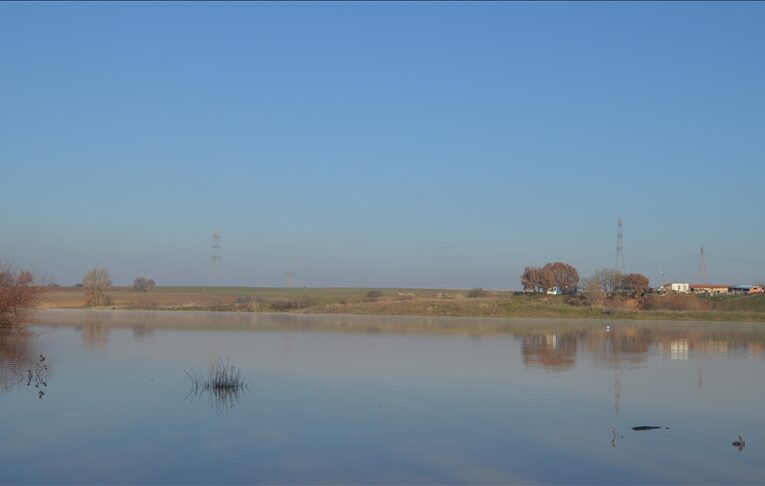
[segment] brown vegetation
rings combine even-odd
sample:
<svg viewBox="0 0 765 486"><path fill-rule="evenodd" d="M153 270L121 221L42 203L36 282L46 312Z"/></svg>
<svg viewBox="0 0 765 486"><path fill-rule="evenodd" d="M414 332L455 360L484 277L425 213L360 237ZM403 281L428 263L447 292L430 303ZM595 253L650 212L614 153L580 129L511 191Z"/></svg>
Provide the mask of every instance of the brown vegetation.
<svg viewBox="0 0 765 486"><path fill-rule="evenodd" d="M649 279L644 275L638 273L624 274L618 271L610 269L597 270L591 277L583 280L581 290L585 301L592 307L604 307L610 312L626 309L642 307L646 294L649 290Z"/></svg>
<svg viewBox="0 0 765 486"><path fill-rule="evenodd" d="M706 298L691 294L669 293L665 295L653 295L647 296L641 302L641 309L646 310L690 311L708 311L713 308L712 303Z"/></svg>
<svg viewBox="0 0 765 486"><path fill-rule="evenodd" d="M133 284L133 290L143 292L148 292L152 291L156 286L156 282L152 279L148 279L144 277L139 277L134 279Z"/></svg>
<svg viewBox="0 0 765 486"><path fill-rule="evenodd" d="M539 268L533 267L526 267L521 276L521 283L525 291L544 292L548 289L558 287L562 293L573 293L579 284L580 279L577 270L572 266L566 263L560 262L548 263L543 267Z"/></svg>
<svg viewBox="0 0 765 486"><path fill-rule="evenodd" d="M29 319L31 310L35 307L40 290L31 272L17 270L9 263L0 261L0 327L12 327L23 323Z"/></svg>
<svg viewBox="0 0 765 486"><path fill-rule="evenodd" d="M593 292L587 292L589 279L582 281L581 293L563 296L503 291L487 291L484 297L466 298L469 290L398 289L384 292L380 297L372 298L366 297L370 289L352 288L343 289L321 288L249 288L157 287L152 293L136 292L130 287L117 287L110 290L114 309L187 310L212 311L277 312L341 314L509 317L551 317L629 319L673 319L747 321L765 321L765 295L736 297L723 299L692 295L660 295L647 293L640 297L625 295L606 296L598 285ZM80 308L88 306L81 288L46 288L40 299L41 308Z"/></svg>
<svg viewBox="0 0 765 486"><path fill-rule="evenodd" d="M474 288L469 291L467 295L468 298L476 298L485 297L487 296L487 292L482 288Z"/></svg>
<svg viewBox="0 0 765 486"><path fill-rule="evenodd" d="M104 304L108 305L111 300L104 292L111 287L112 283L108 271L102 268L93 268L87 272L82 282L86 297L86 303L91 306L95 306Z"/></svg>

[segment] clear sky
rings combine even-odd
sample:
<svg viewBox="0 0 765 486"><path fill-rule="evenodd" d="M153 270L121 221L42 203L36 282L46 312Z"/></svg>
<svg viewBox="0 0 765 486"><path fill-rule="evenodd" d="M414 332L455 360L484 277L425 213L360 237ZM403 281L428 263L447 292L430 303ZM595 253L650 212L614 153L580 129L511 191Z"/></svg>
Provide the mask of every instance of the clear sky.
<svg viewBox="0 0 765 486"><path fill-rule="evenodd" d="M748 283L765 279L765 27L765 3L110 3L0 3L0 256L71 286L92 266L105 266L119 285L139 276L153 277L159 284L210 284L211 232L221 233L223 285L284 285L285 270L295 270L297 286L400 286L518 288L522 267L560 260L574 264L583 275L615 264L617 215L624 218L624 253L627 270L645 273L655 285L662 269L670 281L697 281L699 245L704 245L709 279L722 283Z"/></svg>

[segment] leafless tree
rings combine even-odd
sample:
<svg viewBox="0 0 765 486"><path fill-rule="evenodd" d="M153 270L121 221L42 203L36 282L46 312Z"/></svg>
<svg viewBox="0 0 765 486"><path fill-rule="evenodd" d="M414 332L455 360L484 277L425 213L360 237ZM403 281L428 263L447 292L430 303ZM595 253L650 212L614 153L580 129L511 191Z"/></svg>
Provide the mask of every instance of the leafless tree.
<svg viewBox="0 0 765 486"><path fill-rule="evenodd" d="M87 273L83 279L82 284L85 292L87 305L94 306L101 304L105 299L105 291L111 287L112 283L107 270L102 268L93 268L87 272Z"/></svg>
<svg viewBox="0 0 765 486"><path fill-rule="evenodd" d="M598 281L601 288L606 295L611 296L616 295L620 290L622 284L623 276L621 272L611 269L604 269L598 270L592 276Z"/></svg>
<svg viewBox="0 0 765 486"><path fill-rule="evenodd" d="M41 287L37 285L34 276L29 272L16 270L12 264L0 260L0 327L12 327L24 323L29 317L32 310L36 304Z"/></svg>
<svg viewBox="0 0 765 486"><path fill-rule="evenodd" d="M620 288L621 292L632 297L641 297L649 288L649 279L644 275L637 273L632 273L623 276Z"/></svg>
<svg viewBox="0 0 765 486"><path fill-rule="evenodd" d="M152 291L156 285L154 279L149 279L142 277L140 277L133 280L133 287L135 291L148 292Z"/></svg>
<svg viewBox="0 0 765 486"><path fill-rule="evenodd" d="M538 268L532 267L527 266L524 270L521 276L521 283L523 287L524 291L536 291L537 283L537 274L539 270Z"/></svg>
<svg viewBox="0 0 765 486"><path fill-rule="evenodd" d="M583 279L580 287L588 305L591 307L597 307L602 305L606 298L606 294L602 287L601 283L597 276L593 275L593 276Z"/></svg>

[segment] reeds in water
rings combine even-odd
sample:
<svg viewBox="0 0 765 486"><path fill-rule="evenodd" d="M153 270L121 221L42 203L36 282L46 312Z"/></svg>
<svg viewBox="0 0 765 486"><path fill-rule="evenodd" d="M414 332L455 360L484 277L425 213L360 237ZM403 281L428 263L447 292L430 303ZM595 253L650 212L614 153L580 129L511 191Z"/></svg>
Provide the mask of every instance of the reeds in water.
<svg viewBox="0 0 765 486"><path fill-rule="evenodd" d="M227 410L238 404L241 396L247 389L247 384L242 375L241 371L227 360L218 359L211 365L206 377L202 374L193 370L185 371L191 382L192 388L187 398L195 399L204 395L208 396L212 406L219 413Z"/></svg>

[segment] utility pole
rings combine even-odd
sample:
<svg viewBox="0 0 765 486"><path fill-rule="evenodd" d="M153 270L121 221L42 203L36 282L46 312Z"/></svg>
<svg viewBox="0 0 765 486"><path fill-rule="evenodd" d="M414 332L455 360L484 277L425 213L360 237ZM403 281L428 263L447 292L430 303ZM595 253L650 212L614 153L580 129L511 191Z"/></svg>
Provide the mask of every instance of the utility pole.
<svg viewBox="0 0 765 486"><path fill-rule="evenodd" d="M616 259L616 263L615 270L620 271L623 273L625 272L625 268L623 250L623 221L620 215L617 219L617 236Z"/></svg>
<svg viewBox="0 0 765 486"><path fill-rule="evenodd" d="M292 288L293 286L296 275L295 271L291 270L287 270L285 273L285 280L286 278L288 288Z"/></svg>
<svg viewBox="0 0 765 486"><path fill-rule="evenodd" d="M700 248L699 259L699 277L700 283L708 283L708 277L706 267L704 251L704 247L702 244Z"/></svg>
<svg viewBox="0 0 765 486"><path fill-rule="evenodd" d="M220 282L220 274L221 254L220 256L221 246L220 242L221 238L221 235L214 231L212 235L212 239L211 270L211 275L214 286L219 286Z"/></svg>

